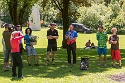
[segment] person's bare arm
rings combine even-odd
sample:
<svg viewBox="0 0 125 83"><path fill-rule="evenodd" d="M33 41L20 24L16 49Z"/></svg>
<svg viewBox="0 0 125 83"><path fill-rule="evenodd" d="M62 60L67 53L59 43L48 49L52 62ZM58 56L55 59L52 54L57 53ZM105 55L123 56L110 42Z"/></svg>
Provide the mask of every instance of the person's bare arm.
<svg viewBox="0 0 125 83"><path fill-rule="evenodd" d="M52 39L58 39L58 36L51 36Z"/></svg>
<svg viewBox="0 0 125 83"><path fill-rule="evenodd" d="M117 44L117 41L113 41L111 40L110 39L109 44Z"/></svg>
<svg viewBox="0 0 125 83"><path fill-rule="evenodd" d="M47 36L47 39L53 39L52 36Z"/></svg>
<svg viewBox="0 0 125 83"><path fill-rule="evenodd" d="M26 44L26 40L24 40L24 44Z"/></svg>

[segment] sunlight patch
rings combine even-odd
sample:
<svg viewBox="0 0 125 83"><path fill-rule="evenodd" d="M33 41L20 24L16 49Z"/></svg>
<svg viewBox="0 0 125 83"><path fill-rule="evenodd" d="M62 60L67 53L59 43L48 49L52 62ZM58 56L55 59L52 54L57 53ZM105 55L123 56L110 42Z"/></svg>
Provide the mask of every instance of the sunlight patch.
<svg viewBox="0 0 125 83"><path fill-rule="evenodd" d="M109 76L109 78L115 81L120 82L125 82L125 73L119 73L121 74L113 75Z"/></svg>

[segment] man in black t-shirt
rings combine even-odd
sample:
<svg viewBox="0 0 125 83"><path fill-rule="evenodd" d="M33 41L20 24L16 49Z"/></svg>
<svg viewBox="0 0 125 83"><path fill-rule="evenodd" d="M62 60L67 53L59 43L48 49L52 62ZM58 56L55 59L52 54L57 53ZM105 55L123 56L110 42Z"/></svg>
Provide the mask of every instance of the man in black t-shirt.
<svg viewBox="0 0 125 83"><path fill-rule="evenodd" d="M55 57L55 53L57 50L57 43L56 39L58 39L58 31L55 29L53 29L57 26L56 25L55 23L51 23L50 25L51 27L47 32L48 45L47 48L46 63L45 65L48 65L50 55L51 49L52 51L52 63L54 66L55 62L54 64Z"/></svg>

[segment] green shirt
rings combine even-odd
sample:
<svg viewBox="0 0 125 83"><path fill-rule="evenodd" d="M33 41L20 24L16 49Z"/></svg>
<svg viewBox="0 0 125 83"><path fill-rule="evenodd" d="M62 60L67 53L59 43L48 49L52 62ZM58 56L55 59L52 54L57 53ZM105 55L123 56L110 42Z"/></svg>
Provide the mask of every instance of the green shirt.
<svg viewBox="0 0 125 83"><path fill-rule="evenodd" d="M96 36L98 41L98 46L99 48L103 48L106 47L106 44L108 40L108 37L106 33L105 32L99 33L101 32L97 32Z"/></svg>

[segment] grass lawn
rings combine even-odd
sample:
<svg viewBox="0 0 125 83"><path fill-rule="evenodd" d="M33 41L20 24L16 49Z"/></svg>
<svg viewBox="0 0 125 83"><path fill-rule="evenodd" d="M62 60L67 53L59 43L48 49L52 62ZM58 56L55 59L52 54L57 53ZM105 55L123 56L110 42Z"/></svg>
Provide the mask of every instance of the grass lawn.
<svg viewBox="0 0 125 83"><path fill-rule="evenodd" d="M125 46L124 41L125 43L125 37L124 35L120 35L120 47L122 59L122 65L123 65L122 69L117 68L119 67L113 68L111 66L110 47L109 43L108 46L108 66L98 66L98 59L97 50L94 49L88 50L83 49L84 46L86 41L90 40L89 39L97 45L96 36L96 34L82 34L80 33L78 34L79 36L77 40L77 64L75 65L68 65L67 62L67 56L66 51L65 49L61 49L62 37L62 30L58 30L59 32L58 46L58 50L56 54L56 65L51 65L51 61L50 59L50 64L49 66L45 66L45 60L47 43L46 34L47 29L43 28L45 29L41 29L41 31L33 31L33 35L35 35L39 36L38 43L35 47L37 51L38 55L39 62L40 66L36 67L29 67L27 64L27 57L25 52L23 55L23 62L24 66L23 70L23 74L26 78L20 80L17 78L12 78L11 75L12 73L10 68L9 70L11 71L7 72L3 72L3 58L2 45L0 40L0 48L1 46L0 53L0 83L117 83L117 81L114 81L109 78L109 76L117 74L125 73L125 49L124 51ZM80 70L80 61L81 57L88 57L90 58L89 62L89 66L90 66L88 70ZM34 63L33 56L31 56L31 61L32 65ZM0 28L0 33L2 34L2 33L4 29L2 28ZM0 34L0 38L2 38L2 35L1 36ZM121 83L125 83L125 82L121 82Z"/></svg>

